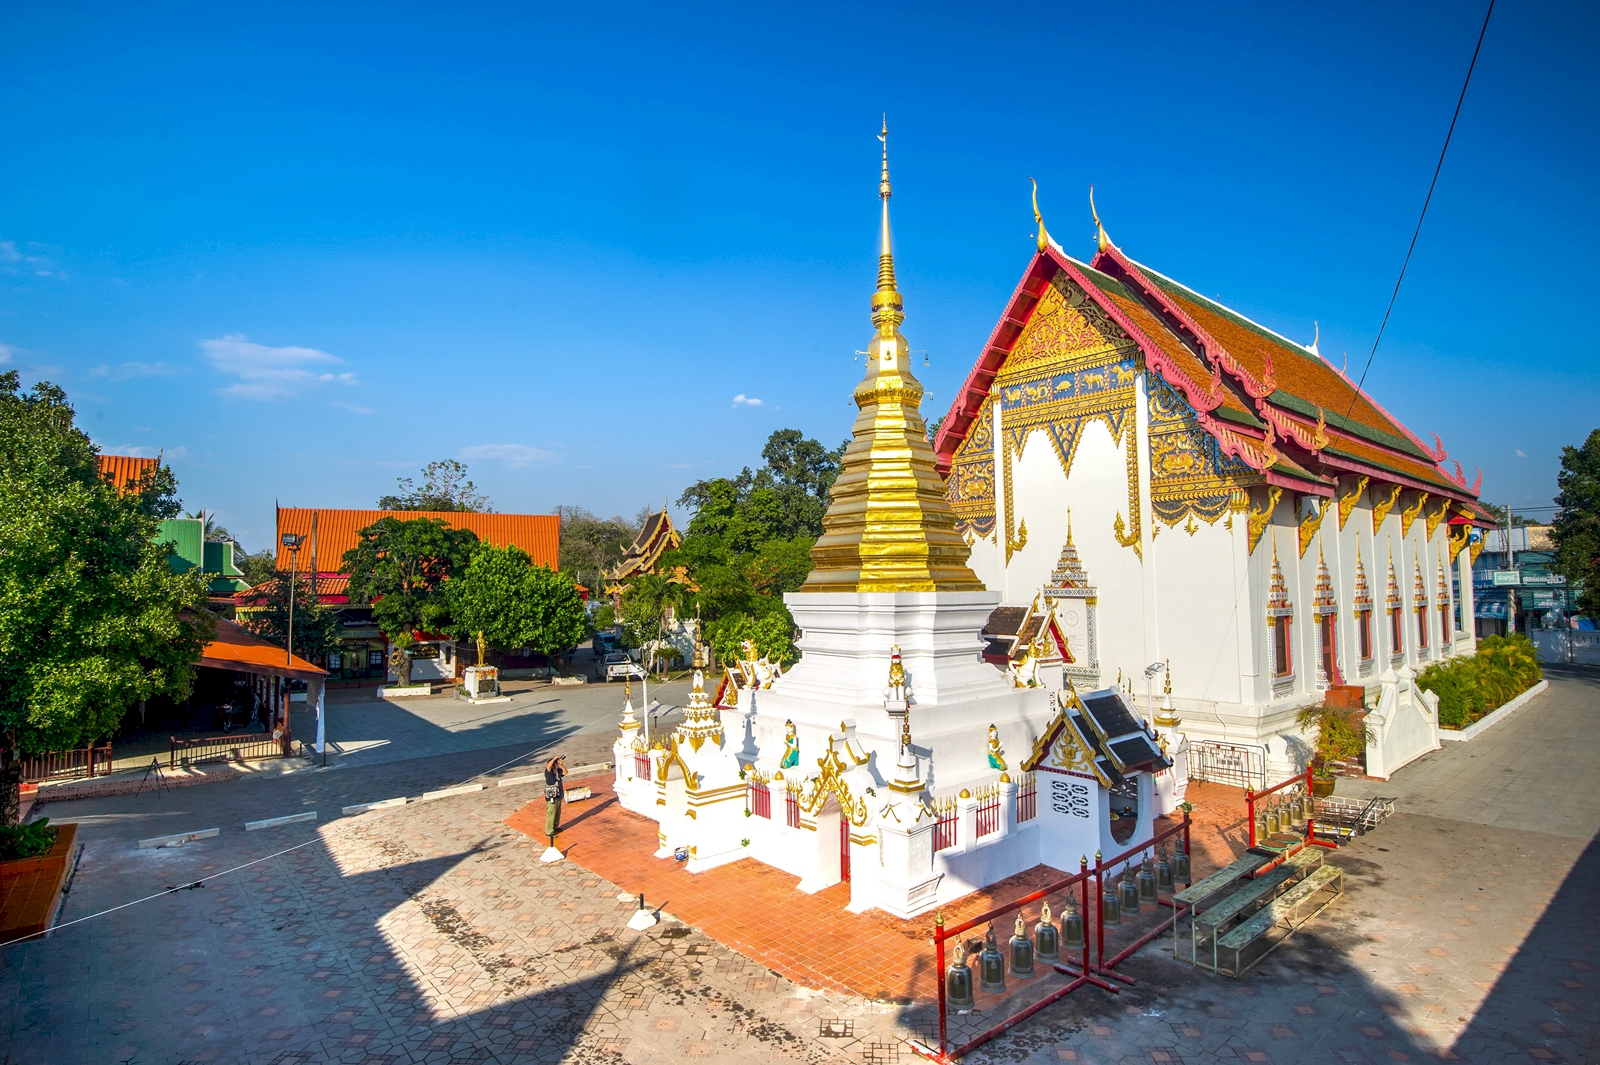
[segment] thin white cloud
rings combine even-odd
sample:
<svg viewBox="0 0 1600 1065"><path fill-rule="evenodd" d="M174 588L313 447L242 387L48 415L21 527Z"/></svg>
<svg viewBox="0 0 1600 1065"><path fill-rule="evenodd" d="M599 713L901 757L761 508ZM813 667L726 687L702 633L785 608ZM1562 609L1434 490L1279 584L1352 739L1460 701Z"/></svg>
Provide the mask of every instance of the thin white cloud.
<svg viewBox="0 0 1600 1065"><path fill-rule="evenodd" d="M0 241L0 263L14 263L22 261L23 257L13 241Z"/></svg>
<svg viewBox="0 0 1600 1065"><path fill-rule="evenodd" d="M0 344L0 364L4 364L10 362L15 349L5 344Z"/></svg>
<svg viewBox="0 0 1600 1065"><path fill-rule="evenodd" d="M764 405L764 401L758 398L746 396L743 392L733 398L732 405L735 407L742 405L753 407L759 407Z"/></svg>
<svg viewBox="0 0 1600 1065"><path fill-rule="evenodd" d="M138 361L122 362L115 368L103 363L91 368L88 372L91 377L108 377L112 380L119 381L135 378L144 378L175 375L177 371L162 362L147 363Z"/></svg>
<svg viewBox="0 0 1600 1065"><path fill-rule="evenodd" d="M491 460L501 462L510 467L517 468L553 462L558 457L552 452L518 444L482 444L462 448L459 455L464 459Z"/></svg>
<svg viewBox="0 0 1600 1065"><path fill-rule="evenodd" d="M90 437L102 454L152 458L160 457L164 463L183 462L189 458L191 453L187 447L183 446L161 448L156 446L127 444L119 445L110 445Z"/></svg>
<svg viewBox="0 0 1600 1065"><path fill-rule="evenodd" d="M199 341L215 369L240 378L236 383L219 390L222 394L244 399L270 401L292 397L307 388L332 383L355 385L358 381L353 373L327 370L321 368L341 364L343 360L323 351L295 346L273 347L249 342L243 335L231 334L220 338Z"/></svg>
<svg viewBox="0 0 1600 1065"><path fill-rule="evenodd" d="M693 464L691 463L666 463L661 464L663 468L672 469L687 469L692 468Z"/></svg>
<svg viewBox="0 0 1600 1065"><path fill-rule="evenodd" d="M1515 450L1515 456L1519 458L1526 458L1528 457L1526 453L1519 449Z"/></svg>
<svg viewBox="0 0 1600 1065"><path fill-rule="evenodd" d="M0 241L0 271L10 274L16 274L21 269L31 267L37 276L66 279L65 271L52 270L53 262L45 255L26 252L18 247L14 241ZM43 247L31 242L28 246L30 251L38 251Z"/></svg>
<svg viewBox="0 0 1600 1065"><path fill-rule="evenodd" d="M369 415L376 413L374 409L353 404L341 401L334 401L333 406L341 408L358 414Z"/></svg>

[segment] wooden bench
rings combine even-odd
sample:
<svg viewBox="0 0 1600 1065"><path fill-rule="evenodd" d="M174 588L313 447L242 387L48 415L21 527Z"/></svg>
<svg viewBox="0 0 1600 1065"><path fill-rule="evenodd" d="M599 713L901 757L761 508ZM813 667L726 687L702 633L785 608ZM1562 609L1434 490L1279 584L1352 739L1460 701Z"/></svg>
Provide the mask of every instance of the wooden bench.
<svg viewBox="0 0 1600 1065"><path fill-rule="evenodd" d="M1273 859L1266 857L1248 854L1225 867L1211 874L1173 896L1174 903L1192 907L1199 902L1225 889L1238 880L1251 874Z"/></svg>
<svg viewBox="0 0 1600 1065"><path fill-rule="evenodd" d="M1214 950L1232 952L1233 966L1231 971L1214 964L1214 971L1238 978L1245 969L1244 954L1247 949L1280 924L1286 931L1286 935L1276 940L1248 964L1254 965L1274 949L1291 933L1332 902L1342 891L1342 870L1332 866L1322 866L1214 943ZM1318 898L1325 889L1333 889L1326 899Z"/></svg>
<svg viewBox="0 0 1600 1065"><path fill-rule="evenodd" d="M1191 929L1191 963L1197 958L1199 940L1203 934L1212 941L1213 953L1212 968L1217 966L1217 938L1231 922L1254 911L1260 903L1271 903L1285 886L1292 887L1296 880L1321 864L1321 853L1314 849L1307 849L1295 854L1267 872L1262 873L1193 919Z"/></svg>

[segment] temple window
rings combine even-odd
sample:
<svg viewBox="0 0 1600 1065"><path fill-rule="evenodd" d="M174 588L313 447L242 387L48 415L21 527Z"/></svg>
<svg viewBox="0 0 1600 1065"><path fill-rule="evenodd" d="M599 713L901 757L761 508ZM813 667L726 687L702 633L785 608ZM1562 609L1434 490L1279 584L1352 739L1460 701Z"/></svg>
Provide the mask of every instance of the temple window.
<svg viewBox="0 0 1600 1065"><path fill-rule="evenodd" d="M1112 839L1119 844L1125 844L1132 838L1138 825L1139 789L1137 776L1131 776L1123 779L1109 790L1107 810Z"/></svg>
<svg viewBox="0 0 1600 1065"><path fill-rule="evenodd" d="M1452 636L1452 614L1451 607L1447 604L1442 604L1439 609L1441 632L1441 647L1448 646Z"/></svg>
<svg viewBox="0 0 1600 1065"><path fill-rule="evenodd" d="M1287 615L1281 615L1271 619L1273 634L1273 677L1283 678L1293 675L1292 647L1290 637L1291 617Z"/></svg>
<svg viewBox="0 0 1600 1065"><path fill-rule="evenodd" d="M1428 636L1429 624L1426 607L1418 607L1417 614L1417 626L1419 649L1426 650L1429 644Z"/></svg>
<svg viewBox="0 0 1600 1065"><path fill-rule="evenodd" d="M1370 662L1373 657L1373 642L1372 619L1371 610L1356 613L1357 642L1359 659L1363 662Z"/></svg>
<svg viewBox="0 0 1600 1065"><path fill-rule="evenodd" d="M1403 626L1401 611L1396 608L1390 611L1390 652L1392 657L1398 657L1404 653Z"/></svg>

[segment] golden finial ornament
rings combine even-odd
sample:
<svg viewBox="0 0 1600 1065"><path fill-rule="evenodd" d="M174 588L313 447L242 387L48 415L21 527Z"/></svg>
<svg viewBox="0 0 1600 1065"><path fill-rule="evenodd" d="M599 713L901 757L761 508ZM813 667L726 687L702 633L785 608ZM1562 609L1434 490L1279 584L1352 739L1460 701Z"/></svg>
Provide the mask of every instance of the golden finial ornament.
<svg viewBox="0 0 1600 1065"><path fill-rule="evenodd" d="M1105 251L1110 247L1111 243L1098 215L1094 201L1094 188L1092 183L1089 188L1089 198L1091 210L1091 214L1097 230L1097 247L1099 251Z"/></svg>
<svg viewBox="0 0 1600 1065"><path fill-rule="evenodd" d="M1032 185L1032 205L1037 227L1037 247L1040 252L1044 252L1048 247L1050 240L1038 205L1037 186L1036 180L1030 177Z"/></svg>
<svg viewBox="0 0 1600 1065"><path fill-rule="evenodd" d="M871 592L982 591L985 587L967 565L970 548L956 527L919 408L925 391L911 371L909 346L899 328L904 319L903 301L895 277L889 211L892 190L887 159L887 118L878 137L883 145L879 191L882 204L878 282L871 301L871 318L875 331L866 354L866 373L852 395L859 410L823 522L825 530L811 551L814 567L801 592Z"/></svg>

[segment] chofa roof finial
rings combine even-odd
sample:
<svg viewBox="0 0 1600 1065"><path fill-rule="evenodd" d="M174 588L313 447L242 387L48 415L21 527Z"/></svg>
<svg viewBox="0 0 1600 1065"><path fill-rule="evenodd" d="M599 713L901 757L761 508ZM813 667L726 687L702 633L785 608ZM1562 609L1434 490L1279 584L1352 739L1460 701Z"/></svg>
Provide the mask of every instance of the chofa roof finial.
<svg viewBox="0 0 1600 1065"><path fill-rule="evenodd" d="M1094 188L1091 183L1089 191L1091 214L1097 229L1097 247L1099 251L1103 251L1112 246L1105 229L1098 216L1094 201Z"/></svg>
<svg viewBox="0 0 1600 1065"><path fill-rule="evenodd" d="M1044 252L1048 247L1050 239L1038 205L1037 186L1036 180L1030 177L1030 181L1032 185L1032 205L1037 227L1037 247L1040 252Z"/></svg>

